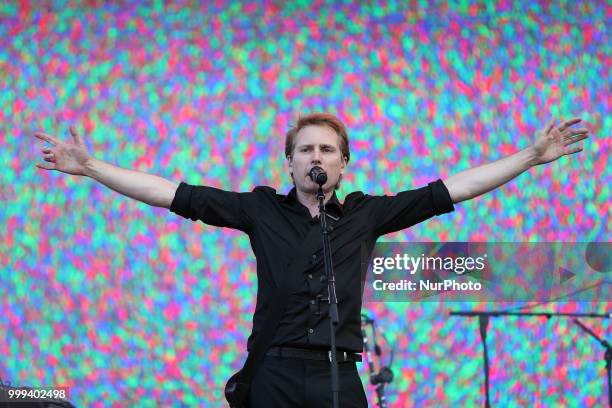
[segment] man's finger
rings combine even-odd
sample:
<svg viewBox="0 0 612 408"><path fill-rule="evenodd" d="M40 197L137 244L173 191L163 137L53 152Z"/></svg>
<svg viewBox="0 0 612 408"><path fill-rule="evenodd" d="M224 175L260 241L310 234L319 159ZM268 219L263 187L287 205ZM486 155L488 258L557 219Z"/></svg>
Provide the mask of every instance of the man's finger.
<svg viewBox="0 0 612 408"><path fill-rule="evenodd" d="M554 116L549 123L546 129L545 134L551 133L550 132L554 126L555 120Z"/></svg>
<svg viewBox="0 0 612 408"><path fill-rule="evenodd" d="M59 140L51 136L41 132L38 132L34 134L34 136L44 141L46 141L53 144L54 145L56 145L60 143Z"/></svg>
<svg viewBox="0 0 612 408"><path fill-rule="evenodd" d="M586 134L576 134L565 139L564 142L564 146L568 146L569 145L585 139L589 136Z"/></svg>
<svg viewBox="0 0 612 408"><path fill-rule="evenodd" d="M576 117L562 123L559 127L559 130L562 131L575 124L580 122L582 119L578 117Z"/></svg>
<svg viewBox="0 0 612 408"><path fill-rule="evenodd" d="M583 150L583 146L581 145L578 146L565 148L564 154L567 155L574 154L579 152Z"/></svg>
<svg viewBox="0 0 612 408"><path fill-rule="evenodd" d="M565 139L572 138L576 137L576 135L583 135L588 134L588 130L584 128L582 128L580 129L572 130L570 129L563 132L562 131L564 140Z"/></svg>
<svg viewBox="0 0 612 408"><path fill-rule="evenodd" d="M588 133L588 129L584 128L579 128L581 129L570 129L568 133L568 134L572 135L579 134L584 134Z"/></svg>
<svg viewBox="0 0 612 408"><path fill-rule="evenodd" d="M46 170L54 170L55 168L54 166L40 163L36 163L36 167Z"/></svg>
<svg viewBox="0 0 612 408"><path fill-rule="evenodd" d="M75 143L80 144L83 142L77 132L76 127L73 125L71 125L69 129L70 131L70 133Z"/></svg>

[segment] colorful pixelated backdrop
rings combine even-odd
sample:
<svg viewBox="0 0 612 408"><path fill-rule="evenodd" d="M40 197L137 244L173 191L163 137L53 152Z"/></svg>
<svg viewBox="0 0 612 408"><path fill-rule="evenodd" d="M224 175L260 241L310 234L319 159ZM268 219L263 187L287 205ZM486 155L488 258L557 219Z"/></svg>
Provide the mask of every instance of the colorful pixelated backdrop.
<svg viewBox="0 0 612 408"><path fill-rule="evenodd" d="M172 180L245 191L261 184L286 193L291 187L283 156L283 135L297 115L319 111L334 112L348 124L353 156L339 198L356 189L381 195L415 187L525 148L550 118L581 116L592 133L582 153L532 170L488 195L457 205L457 211L383 238L388 241L576 241L609 241L611 228L609 152L611 143L609 31L612 9L607 1L402 2L298 1L292 2L230 1L133 4L90 0L81 2L5 1L0 5L0 142L2 207L0 211L0 377L15 384L70 387L72 401L79 406L221 406L224 381L243 363L256 290L254 259L246 235L188 221L170 212L130 200L89 179L36 169L42 144L31 135L38 130L66 139L70 123L76 125L94 156L125 168L153 173ZM366 303L363 310L375 317L394 351L395 380L387 391L392 406L474 406L482 404L482 363L477 321L447 316L450 309L509 306L500 304L386 303ZM604 367L599 346L568 320L498 318L489 327L492 402L497 406L600 406L606 403ZM534 309L550 311L605 311L610 306L600 298L589 302L549 303ZM609 321L587 320L595 332L610 339Z"/></svg>

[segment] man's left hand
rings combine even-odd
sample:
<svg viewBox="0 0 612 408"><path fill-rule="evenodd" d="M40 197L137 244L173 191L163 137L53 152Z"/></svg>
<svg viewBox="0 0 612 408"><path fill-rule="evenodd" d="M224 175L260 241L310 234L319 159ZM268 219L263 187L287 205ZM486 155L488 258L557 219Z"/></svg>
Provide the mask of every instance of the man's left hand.
<svg viewBox="0 0 612 408"><path fill-rule="evenodd" d="M583 150L581 145L571 147L569 146L587 138L589 131L585 128L574 129L570 127L582 121L582 118L574 118L563 122L556 127L554 117L546 128L540 131L535 142L531 147L534 154L534 165L544 164L556 160L562 156L577 153Z"/></svg>

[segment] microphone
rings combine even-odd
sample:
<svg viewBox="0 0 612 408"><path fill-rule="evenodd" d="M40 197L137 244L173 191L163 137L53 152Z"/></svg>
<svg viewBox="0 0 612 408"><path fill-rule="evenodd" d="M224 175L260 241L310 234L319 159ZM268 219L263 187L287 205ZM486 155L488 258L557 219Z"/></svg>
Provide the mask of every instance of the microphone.
<svg viewBox="0 0 612 408"><path fill-rule="evenodd" d="M313 166L309 173L309 176L312 180L314 182L321 186L326 183L327 179L327 175L325 171L320 167L318 166Z"/></svg>

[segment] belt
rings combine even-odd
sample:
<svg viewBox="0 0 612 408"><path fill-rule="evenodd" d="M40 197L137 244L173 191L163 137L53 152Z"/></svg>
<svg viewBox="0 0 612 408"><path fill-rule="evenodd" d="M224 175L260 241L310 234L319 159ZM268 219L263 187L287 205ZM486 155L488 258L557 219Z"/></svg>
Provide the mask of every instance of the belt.
<svg viewBox="0 0 612 408"><path fill-rule="evenodd" d="M279 357L295 358L316 360L325 361L331 361L331 350L322 350L286 347L270 347L266 353L266 356ZM337 360L339 363L344 362L361 362L362 358L361 354L352 352L341 351L337 351Z"/></svg>

